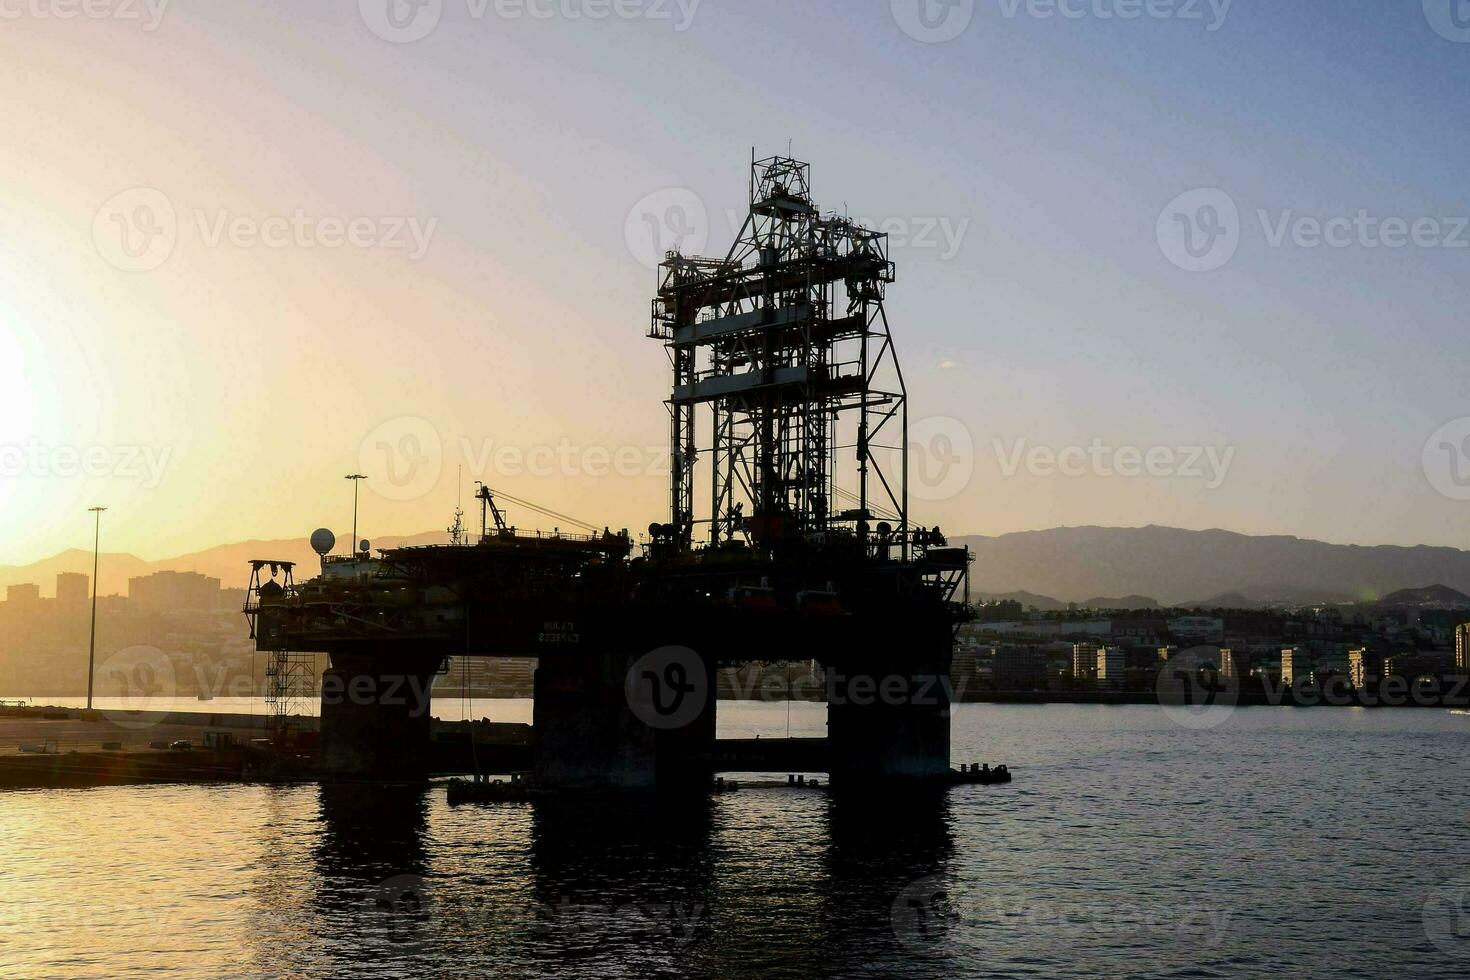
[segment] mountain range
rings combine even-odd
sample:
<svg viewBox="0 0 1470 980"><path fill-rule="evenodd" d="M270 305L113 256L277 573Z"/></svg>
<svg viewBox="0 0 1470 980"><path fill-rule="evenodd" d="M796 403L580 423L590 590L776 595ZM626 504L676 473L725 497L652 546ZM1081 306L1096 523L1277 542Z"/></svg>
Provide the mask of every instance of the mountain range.
<svg viewBox="0 0 1470 980"><path fill-rule="evenodd" d="M977 557L972 567L971 592L988 598L1012 598L1038 608L1060 608L1070 601L1096 608L1152 608L1156 605L1248 608L1273 603L1378 601L1404 589L1425 593L1404 603L1429 606L1460 601L1454 597L1470 591L1470 553L1454 548L1340 545L1286 536L1253 536L1220 530L1199 531L1150 526L1139 528L1075 527L988 536L952 537L951 544L968 544ZM304 532L299 538L232 543L173 558L151 561L131 555L104 553L101 559L101 593L127 593L127 578L165 570L193 571L219 578L226 588L244 588L250 558L297 561L302 579L315 574L318 564ZM0 566L0 587L21 582L39 583L44 596L52 594L58 571L91 573L92 553L75 548L26 566ZM372 542L375 548L445 542L445 531L383 537ZM1426 583L1435 583L1446 592L1425 590Z"/></svg>
<svg viewBox="0 0 1470 980"><path fill-rule="evenodd" d="M101 553L99 564L100 594L127 594L129 578L167 570L196 572L221 579L221 587L245 589L249 580L249 561L253 559L292 561L300 567L297 577L304 579L315 576L320 566L306 533L295 539L257 540L216 546L199 552L153 561L122 553ZM54 595L56 574L63 572L92 573L93 555L89 550L71 549L31 564L18 566L0 565L0 588L17 583L39 583L43 596ZM431 532L409 536L386 536L372 541L373 549L448 542L446 532ZM337 541L346 542L351 535L340 534ZM337 553L345 553L345 544L339 543Z"/></svg>
<svg viewBox="0 0 1470 980"><path fill-rule="evenodd" d="M977 557L972 567L971 591L986 594L1025 592L1065 602L1093 604L1096 596L1150 597L1167 606L1285 603L1375 601L1399 590L1420 588L1432 582L1462 593L1470 592L1470 553L1455 548L1339 545L1287 536L1252 536L1221 530L1198 531L1152 526L1138 528L1075 527L988 536L952 537L951 544L968 544Z"/></svg>

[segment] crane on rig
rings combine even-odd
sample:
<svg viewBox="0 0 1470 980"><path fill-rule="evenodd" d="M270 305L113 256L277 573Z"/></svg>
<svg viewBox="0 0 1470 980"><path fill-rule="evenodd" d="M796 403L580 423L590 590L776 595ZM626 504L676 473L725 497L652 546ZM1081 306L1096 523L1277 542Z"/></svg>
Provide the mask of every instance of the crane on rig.
<svg viewBox="0 0 1470 980"><path fill-rule="evenodd" d="M496 505L492 491L487 485L481 482L477 482L478 490L476 496L481 503L481 538L482 542L489 538L488 524L490 518L493 518L497 534L502 537L512 536L513 532L507 525L504 514Z"/></svg>

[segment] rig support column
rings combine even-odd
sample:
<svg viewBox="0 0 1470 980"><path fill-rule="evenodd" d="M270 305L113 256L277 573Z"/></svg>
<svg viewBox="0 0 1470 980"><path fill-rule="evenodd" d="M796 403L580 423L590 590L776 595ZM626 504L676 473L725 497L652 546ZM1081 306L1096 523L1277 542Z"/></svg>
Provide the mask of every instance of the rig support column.
<svg viewBox="0 0 1470 980"><path fill-rule="evenodd" d="M952 633L949 623L937 619L871 634L858 652L843 657L828 668L828 731L831 777L835 789L883 781L937 781L947 779L950 771L951 693L949 672L952 658Z"/></svg>
<svg viewBox="0 0 1470 980"><path fill-rule="evenodd" d="M395 781L426 779L431 746L431 687L440 662L439 655L392 655L334 654L322 682L321 715L321 768L325 776Z"/></svg>
<svg viewBox="0 0 1470 980"><path fill-rule="evenodd" d="M534 741L534 782L548 790L611 790L652 789L656 784L654 732L632 714L623 689L632 656L570 654L540 658L534 677L533 735Z"/></svg>
<svg viewBox="0 0 1470 980"><path fill-rule="evenodd" d="M533 726L535 744L534 783L542 789L588 791L648 790L707 786L712 778L716 702L709 684L687 695L698 700L664 717L647 710L647 705L629 690L629 674L640 662L643 651L541 657L535 676Z"/></svg>

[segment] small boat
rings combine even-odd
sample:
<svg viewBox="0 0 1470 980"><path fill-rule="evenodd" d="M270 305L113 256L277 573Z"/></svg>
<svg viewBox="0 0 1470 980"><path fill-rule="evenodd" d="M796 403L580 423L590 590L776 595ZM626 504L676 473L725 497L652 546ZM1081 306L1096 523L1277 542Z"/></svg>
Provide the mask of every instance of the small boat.
<svg viewBox="0 0 1470 980"><path fill-rule="evenodd" d="M982 766L968 765L962 765L960 771L951 771L951 779L954 784L978 784L987 785L1008 783L1012 781L1012 775L1007 766L1003 765L992 768L986 764Z"/></svg>
<svg viewBox="0 0 1470 980"><path fill-rule="evenodd" d="M470 803L518 802L530 799L531 795L529 786L526 781L518 777L513 777L512 781L481 779L456 779L449 782L447 788L447 802L451 805Z"/></svg>

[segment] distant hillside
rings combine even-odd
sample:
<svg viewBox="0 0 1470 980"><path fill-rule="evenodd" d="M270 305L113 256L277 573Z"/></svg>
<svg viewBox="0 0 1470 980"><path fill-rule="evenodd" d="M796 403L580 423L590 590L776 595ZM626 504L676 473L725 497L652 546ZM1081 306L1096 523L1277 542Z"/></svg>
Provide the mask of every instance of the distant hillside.
<svg viewBox="0 0 1470 980"><path fill-rule="evenodd" d="M1051 597L1022 591L998 594L976 594L974 598L978 601L991 602L1013 601L1020 603L1024 609L1035 608L1042 611L1059 611L1067 609L1067 604Z"/></svg>
<svg viewBox="0 0 1470 980"><path fill-rule="evenodd" d="M1180 608L1189 609L1222 609L1251 610L1262 609L1271 604L1265 601L1249 598L1238 593L1228 593L1206 600L1191 600L1179 604Z"/></svg>
<svg viewBox="0 0 1470 980"><path fill-rule="evenodd" d="M976 554L971 583L972 594L989 600L1009 599L1044 610L1064 609L1069 601L1097 608L1155 608L1160 605L1245 608L1318 602L1387 602L1431 608L1470 608L1470 552L1440 547L1346 546L1288 537L1255 537L1220 530L1194 531L1152 526L1141 528L1063 528L990 537L956 537L954 544L968 544ZM127 578L163 570L195 571L219 578L225 587L243 588L252 557L297 561L305 578L318 568L305 528L298 538L228 544L169 559L149 562L127 554L102 554L101 593L127 593ZM52 595L58 571L91 573L92 553L75 548L27 566L0 566L0 587L22 582L39 583L43 595ZM444 531L410 536L383 536L372 541L375 548L447 541Z"/></svg>
<svg viewBox="0 0 1470 980"><path fill-rule="evenodd" d="M1378 604L1385 606L1410 607L1425 609L1459 610L1470 609L1470 596L1445 586L1436 585L1427 587L1401 590L1383 597Z"/></svg>
<svg viewBox="0 0 1470 980"><path fill-rule="evenodd" d="M1080 602L1090 596L1129 595L1154 596L1166 606L1199 601L1200 597L1238 593L1261 601L1288 603L1374 601L1400 590L1437 582L1461 592L1470 591L1470 553L1453 548L1337 545L1285 536L1256 537L1220 530L1197 531L1153 526L1141 528L1063 528L990 537L973 536L954 538L955 544L968 544L976 554L971 589L985 593L1032 592Z"/></svg>
<svg viewBox="0 0 1470 980"><path fill-rule="evenodd" d="M303 578L316 574L320 564L308 541L310 528L298 538L269 541L255 541L217 546L200 552L156 561L146 561L130 554L101 553L99 572L102 594L127 594L127 579L165 570L192 571L219 578L223 587L244 589L249 579L249 560L259 558L298 562ZM39 584L43 596L54 595L56 575L60 572L78 572L91 576L94 557L89 550L73 549L22 567L0 565L0 598L6 586L19 583ZM448 541L445 532L408 536L386 536L372 541L373 549ZM339 534L339 553L343 553L349 533Z"/></svg>
<svg viewBox="0 0 1470 980"><path fill-rule="evenodd" d="M1160 603L1149 597L1137 595L1132 595L1119 598L1094 598L1086 600L1080 605L1085 608L1104 610L1128 610L1157 609L1161 608Z"/></svg>

